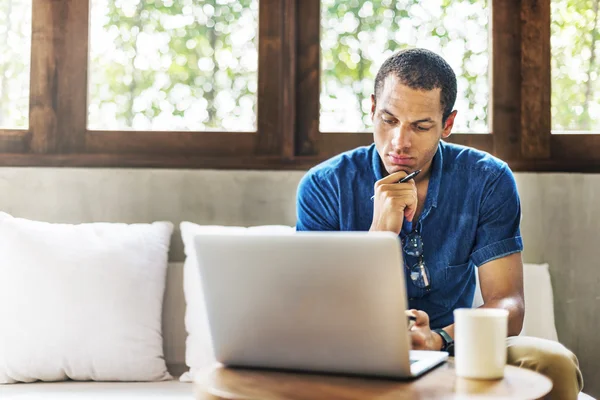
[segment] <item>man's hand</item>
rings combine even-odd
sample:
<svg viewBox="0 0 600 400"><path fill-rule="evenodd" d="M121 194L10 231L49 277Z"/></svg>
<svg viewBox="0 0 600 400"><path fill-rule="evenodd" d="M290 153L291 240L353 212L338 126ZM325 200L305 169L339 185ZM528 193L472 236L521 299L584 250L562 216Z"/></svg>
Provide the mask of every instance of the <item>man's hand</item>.
<svg viewBox="0 0 600 400"><path fill-rule="evenodd" d="M373 218L370 231L390 231L399 234L402 228L404 218L411 222L417 210L417 191L414 179L404 183L396 183L401 179L408 175L403 171L399 171L384 178L376 182L375 187Z"/></svg>
<svg viewBox="0 0 600 400"><path fill-rule="evenodd" d="M409 311L416 317L416 321L410 331L412 346L412 350L433 350L437 351L441 350L443 343L441 336L436 333L431 331L429 324L429 318L427 313L413 309Z"/></svg>

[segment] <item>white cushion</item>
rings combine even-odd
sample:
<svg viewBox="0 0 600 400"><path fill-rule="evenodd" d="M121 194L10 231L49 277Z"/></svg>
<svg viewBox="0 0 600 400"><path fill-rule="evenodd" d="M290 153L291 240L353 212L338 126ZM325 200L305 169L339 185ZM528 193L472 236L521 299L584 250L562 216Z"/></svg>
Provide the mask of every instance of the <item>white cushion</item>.
<svg viewBox="0 0 600 400"><path fill-rule="evenodd" d="M296 231L294 227L282 225L269 225L246 228L237 226L204 226L188 222L182 222L180 226L186 258L184 266L184 293L186 301L186 307L185 324L187 333L186 346L186 364L190 367L190 371L181 376L181 381L190 381L199 376L214 364L215 360L208 327L208 323L203 294L194 245L194 237L199 234L204 233L226 234L244 232L251 234L271 233L290 234Z"/></svg>
<svg viewBox="0 0 600 400"><path fill-rule="evenodd" d="M557 341L558 340L554 317L553 294L548 264L536 264L524 263L523 269L525 312L523 327L520 335L537 337ZM477 284L473 303L473 307L479 307L483 302L480 289L478 273L476 274Z"/></svg>
<svg viewBox="0 0 600 400"><path fill-rule="evenodd" d="M0 383L72 380L148 381L170 379L163 357L161 318L169 243L174 225L168 222L156 222L152 224L122 224L94 223L74 225L39 222L16 218L0 212Z"/></svg>

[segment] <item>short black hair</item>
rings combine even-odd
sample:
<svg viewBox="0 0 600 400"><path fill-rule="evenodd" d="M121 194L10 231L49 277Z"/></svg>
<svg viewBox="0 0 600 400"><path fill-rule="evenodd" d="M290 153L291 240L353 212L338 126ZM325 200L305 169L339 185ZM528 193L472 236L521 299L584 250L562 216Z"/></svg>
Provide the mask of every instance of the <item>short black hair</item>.
<svg viewBox="0 0 600 400"><path fill-rule="evenodd" d="M385 79L392 73L399 78L401 83L413 89L430 91L437 88L441 89L441 103L444 123L452 111L456 100L457 92L457 82L455 74L451 67L443 58L432 51L420 48L411 48L402 50L392 55L383 63L378 72L375 81L374 91L375 99L380 95Z"/></svg>

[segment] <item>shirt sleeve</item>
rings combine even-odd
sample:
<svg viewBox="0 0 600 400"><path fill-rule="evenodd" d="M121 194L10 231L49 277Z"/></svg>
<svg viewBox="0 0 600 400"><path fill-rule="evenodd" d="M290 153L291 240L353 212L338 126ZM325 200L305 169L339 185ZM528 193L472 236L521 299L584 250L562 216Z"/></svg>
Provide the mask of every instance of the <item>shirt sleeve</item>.
<svg viewBox="0 0 600 400"><path fill-rule="evenodd" d="M486 263L523 250L523 244L520 232L521 208L516 182L512 173L505 164L499 174L488 184L481 204L474 251L470 256L476 266L480 266Z"/></svg>
<svg viewBox="0 0 600 400"><path fill-rule="evenodd" d="M296 231L336 231L340 230L338 211L338 195L331 181L319 179L318 175L314 171L309 171L303 178L298 186L296 207L297 213Z"/></svg>

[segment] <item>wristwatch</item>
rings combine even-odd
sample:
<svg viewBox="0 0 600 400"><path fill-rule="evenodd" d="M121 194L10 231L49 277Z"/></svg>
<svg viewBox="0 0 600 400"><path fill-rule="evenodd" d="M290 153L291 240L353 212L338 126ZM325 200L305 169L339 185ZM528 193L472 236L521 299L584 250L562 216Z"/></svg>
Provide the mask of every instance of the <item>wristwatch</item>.
<svg viewBox="0 0 600 400"><path fill-rule="evenodd" d="M454 341L450 335L445 331L442 329L434 329L433 331L441 336L443 343L442 348L439 350L448 352L450 356L454 356Z"/></svg>

